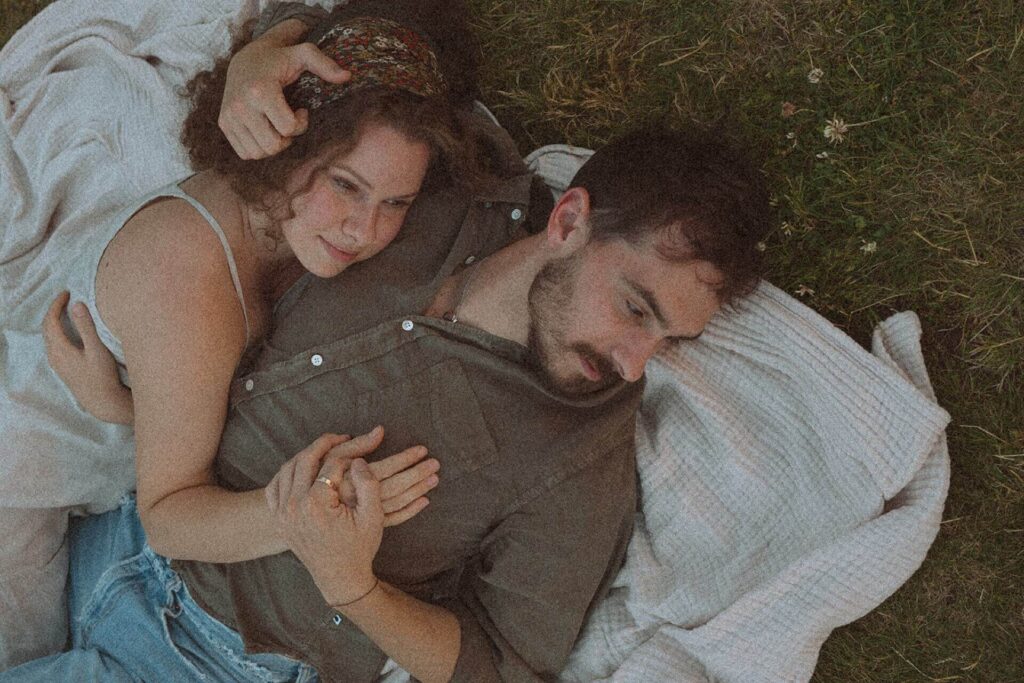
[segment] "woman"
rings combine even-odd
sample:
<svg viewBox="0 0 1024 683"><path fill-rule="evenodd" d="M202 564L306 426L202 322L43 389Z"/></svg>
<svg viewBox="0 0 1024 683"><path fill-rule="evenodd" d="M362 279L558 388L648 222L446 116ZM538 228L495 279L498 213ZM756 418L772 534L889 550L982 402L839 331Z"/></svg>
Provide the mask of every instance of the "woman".
<svg viewBox="0 0 1024 683"><path fill-rule="evenodd" d="M71 279L76 294L85 300L72 308L72 317L86 326L90 309L99 337L125 368L132 387L130 402L124 394L118 409L102 416L134 420L137 445L138 505L151 545L166 557L231 563L284 551L289 546L275 531L262 491L234 493L215 486L212 466L224 420L229 382L244 356L266 331L273 302L305 271L327 278L383 249L397 234L408 207L425 181L447 172L456 175L470 166L460 156L459 119L446 93L450 90L429 40L416 30L379 17L362 18L326 22L312 39L353 74L350 81L337 87L313 76L304 77L290 95L292 105L308 111L308 130L281 155L254 163L238 160L214 125L228 59L191 84L193 106L182 137L199 174L150 195L123 212L97 243L94 253L80 256L81 272ZM388 523L398 523L419 511L426 502L422 496L436 481L437 461L411 466L425 456L424 449L412 449L388 460L374 475L383 479L394 473ZM316 442L321 454L345 441L345 436ZM464 38L442 17L438 23L456 43ZM362 453L373 449L373 434L361 442ZM65 304L56 301L53 314Z"/></svg>

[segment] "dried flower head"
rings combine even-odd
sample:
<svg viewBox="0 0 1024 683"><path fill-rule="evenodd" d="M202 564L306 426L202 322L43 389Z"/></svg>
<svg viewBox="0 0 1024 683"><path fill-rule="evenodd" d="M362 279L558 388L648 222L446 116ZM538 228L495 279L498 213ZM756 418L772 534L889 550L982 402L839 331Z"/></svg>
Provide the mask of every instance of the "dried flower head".
<svg viewBox="0 0 1024 683"><path fill-rule="evenodd" d="M824 71L822 69L815 67L808 73L807 78L808 82L812 84L816 84L820 82L820 81L824 75Z"/></svg>
<svg viewBox="0 0 1024 683"><path fill-rule="evenodd" d="M874 241L862 241L863 243L860 249L863 253L868 254L873 253L877 251L877 243Z"/></svg>
<svg viewBox="0 0 1024 683"><path fill-rule="evenodd" d="M846 133L848 132L849 128L845 122L836 116L827 123L823 132L825 139L832 144L837 144L842 142Z"/></svg>
<svg viewBox="0 0 1024 683"><path fill-rule="evenodd" d="M767 247L766 243L762 241L760 241L756 243L755 248L758 252L765 252Z"/></svg>
<svg viewBox="0 0 1024 683"><path fill-rule="evenodd" d="M787 118L792 117L797 111L797 107L792 102L786 101L782 104L781 114L783 118Z"/></svg>

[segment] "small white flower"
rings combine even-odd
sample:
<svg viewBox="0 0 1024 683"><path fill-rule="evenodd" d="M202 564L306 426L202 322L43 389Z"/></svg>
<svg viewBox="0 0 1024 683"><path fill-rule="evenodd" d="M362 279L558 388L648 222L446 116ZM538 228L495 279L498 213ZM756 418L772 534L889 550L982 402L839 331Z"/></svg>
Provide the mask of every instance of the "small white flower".
<svg viewBox="0 0 1024 683"><path fill-rule="evenodd" d="M816 154L815 157L822 160L827 159L829 158L829 154L827 151L823 151Z"/></svg>
<svg viewBox="0 0 1024 683"><path fill-rule="evenodd" d="M796 138L796 134L794 131L790 131L786 133L786 138L792 140Z"/></svg>
<svg viewBox="0 0 1024 683"><path fill-rule="evenodd" d="M755 248L758 252L765 252L767 247L766 243L762 241L760 241L756 243Z"/></svg>
<svg viewBox="0 0 1024 683"><path fill-rule="evenodd" d="M824 129L823 134L827 141L833 144L841 143L844 139L844 135L848 132L849 128L843 120L837 117L833 117L827 124Z"/></svg>
<svg viewBox="0 0 1024 683"><path fill-rule="evenodd" d="M814 294L814 290L802 284L800 284L795 291L795 294L802 297L812 295Z"/></svg>
<svg viewBox="0 0 1024 683"><path fill-rule="evenodd" d="M780 228L784 235L789 236L793 235L793 227L787 220L781 224Z"/></svg>
<svg viewBox="0 0 1024 683"><path fill-rule="evenodd" d="M814 68L808 73L807 78L808 82L812 84L816 84L820 82L820 81L824 75L824 71L818 67Z"/></svg>
<svg viewBox="0 0 1024 683"><path fill-rule="evenodd" d="M877 250L877 243L874 241L862 241L863 243L860 249L863 253L868 254L875 253Z"/></svg>

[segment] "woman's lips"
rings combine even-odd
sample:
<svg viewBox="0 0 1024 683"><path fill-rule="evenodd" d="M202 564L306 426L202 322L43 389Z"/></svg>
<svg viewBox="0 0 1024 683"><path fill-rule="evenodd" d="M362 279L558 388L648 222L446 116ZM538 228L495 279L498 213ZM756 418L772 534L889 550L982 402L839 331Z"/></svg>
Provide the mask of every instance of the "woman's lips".
<svg viewBox="0 0 1024 683"><path fill-rule="evenodd" d="M322 243L326 251L331 258L339 262L346 263L351 263L359 254L339 249L322 237L318 237Z"/></svg>

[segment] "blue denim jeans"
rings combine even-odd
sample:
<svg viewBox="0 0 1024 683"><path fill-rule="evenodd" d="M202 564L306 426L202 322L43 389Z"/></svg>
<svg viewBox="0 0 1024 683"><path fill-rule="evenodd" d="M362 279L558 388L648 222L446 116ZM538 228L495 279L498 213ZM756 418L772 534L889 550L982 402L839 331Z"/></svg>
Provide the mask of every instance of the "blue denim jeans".
<svg viewBox="0 0 1024 683"><path fill-rule="evenodd" d="M71 650L27 663L0 674L0 682L109 681L231 681L246 682L317 681L317 674L312 667L282 655L245 653L240 635L203 611L190 596L187 589L168 561L147 547L133 497L111 512L74 521L69 534L71 568L68 586L68 612L70 616Z"/></svg>

